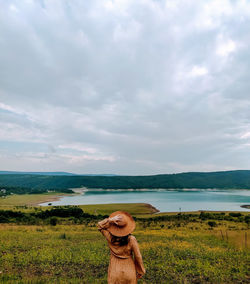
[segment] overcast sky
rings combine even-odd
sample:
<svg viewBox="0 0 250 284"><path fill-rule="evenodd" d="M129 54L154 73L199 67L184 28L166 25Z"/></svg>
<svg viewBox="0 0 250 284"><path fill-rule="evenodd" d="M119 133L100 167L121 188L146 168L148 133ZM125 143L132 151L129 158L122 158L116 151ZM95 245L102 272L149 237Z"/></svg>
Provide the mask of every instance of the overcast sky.
<svg viewBox="0 0 250 284"><path fill-rule="evenodd" d="M250 1L232 1L216 0L212 1L182 0L161 1L155 0L86 1L80 0L21 0L12 1L0 0L0 170L45 171L67 171L77 173L149 174L195 171L209 171L243 169L250 169Z"/></svg>

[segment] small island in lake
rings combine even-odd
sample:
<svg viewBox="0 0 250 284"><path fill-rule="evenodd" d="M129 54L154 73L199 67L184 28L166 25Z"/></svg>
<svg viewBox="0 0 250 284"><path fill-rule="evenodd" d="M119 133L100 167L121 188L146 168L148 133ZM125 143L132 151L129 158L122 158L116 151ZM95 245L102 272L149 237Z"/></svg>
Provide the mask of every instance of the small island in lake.
<svg viewBox="0 0 250 284"><path fill-rule="evenodd" d="M250 205L242 205L239 207L243 208L250 209Z"/></svg>

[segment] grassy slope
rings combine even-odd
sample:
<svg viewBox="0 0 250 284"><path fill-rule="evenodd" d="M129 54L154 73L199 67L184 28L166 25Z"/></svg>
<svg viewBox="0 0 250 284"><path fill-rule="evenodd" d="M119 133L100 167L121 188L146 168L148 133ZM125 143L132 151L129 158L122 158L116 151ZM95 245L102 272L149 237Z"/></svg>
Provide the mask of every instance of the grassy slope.
<svg viewBox="0 0 250 284"><path fill-rule="evenodd" d="M149 222L143 222L138 219L135 234L139 242L147 271L144 283L240 283L247 282L248 276L247 260L250 252L245 248L245 234L247 234L247 247L250 247L250 231L245 223L238 223L230 221L215 221L219 225L211 231L206 221L202 221L197 218L195 222L175 221L165 221ZM31 281L35 283L106 283L107 271L109 255L106 242L98 231L94 220L87 225L59 225L55 227L47 226L31 226L0 224L0 282L5 283L27 283ZM145 207L145 204L104 204L102 205L86 205L80 206L84 211L94 214L108 214L113 211L120 210L125 210L138 217L149 217L153 216L149 207ZM26 208L16 208L22 211L33 210L33 206ZM41 207L45 210L49 207Z"/></svg>
<svg viewBox="0 0 250 284"><path fill-rule="evenodd" d="M51 208L50 206L37 206L37 204L42 203L48 201L52 201L63 195L69 195L61 192L58 196L58 193L50 192L51 193L37 194L15 195L8 196L5 198L0 198L0 210L11 210L32 211L35 206L43 210ZM149 204L143 203L115 203L111 204L104 204L82 205L78 205L84 212L92 214L108 215L115 211L126 211L135 216L137 215L141 217L153 217L157 210ZM175 212L171 213L172 212L162 212L157 214L157 216L165 215L176 214ZM199 214L199 211L192 212L186 212L189 213L195 213ZM243 215L244 212L240 211ZM183 211L182 214L186 214ZM226 210L222 212L227 212ZM247 210L245 213L248 213Z"/></svg>
<svg viewBox="0 0 250 284"><path fill-rule="evenodd" d="M155 213L155 210L147 204L143 203L119 203L117 204L107 204L87 205L80 205L79 207L83 209L84 212L87 212L91 214L95 214L108 215L115 211L126 211L133 215L137 215Z"/></svg>
<svg viewBox="0 0 250 284"><path fill-rule="evenodd" d="M96 228L82 225L60 225L55 227L45 226L19 226L18 225L0 225L0 255L0 282L5 283L27 283L31 281L35 283L106 283L109 254L106 242ZM227 231L230 239L230 234L235 233L242 235L246 232L246 227L242 224L237 224L230 222L222 223L219 228L211 231L205 222L201 223L189 223L188 226L174 227L168 230L169 223L153 224L145 229L138 221L135 234L140 246L147 272L144 279L145 282L139 281L140 283L246 283L249 279L247 263L249 252L242 245L242 239L239 240L239 247L230 241L222 240L219 230ZM160 229L160 225L165 227Z"/></svg>
<svg viewBox="0 0 250 284"><path fill-rule="evenodd" d="M82 210L87 213L92 214L108 215L115 211L126 211L133 215L139 215L143 214L147 215L156 212L156 210L148 204L142 203L115 203L113 204L108 204L78 205ZM0 198L0 210L10 210L31 211L35 208L37 203L44 202L47 200L51 200L59 196L52 193L47 194L21 195L13 195L6 198ZM44 207L39 206L39 208L43 210L50 209L52 206L42 206Z"/></svg>
<svg viewBox="0 0 250 284"><path fill-rule="evenodd" d="M66 195L70 195L68 194L62 193L48 192L50 193L38 194L32 194L14 195L10 195L3 198L0 197L0 207L5 206L22 206L26 205L29 206L36 205L43 202L55 200L58 196Z"/></svg>

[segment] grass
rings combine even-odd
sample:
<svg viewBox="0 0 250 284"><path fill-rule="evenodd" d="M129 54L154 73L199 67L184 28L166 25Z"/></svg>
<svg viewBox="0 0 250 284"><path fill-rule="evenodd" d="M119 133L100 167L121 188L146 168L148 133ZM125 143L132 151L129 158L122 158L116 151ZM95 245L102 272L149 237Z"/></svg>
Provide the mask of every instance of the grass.
<svg viewBox="0 0 250 284"><path fill-rule="evenodd" d="M143 203L126 203L118 204L120 203L114 204L107 204L85 205L79 205L80 208L85 212L94 215L110 215L112 212L117 211L126 211L133 215L134 216L154 216L152 215L155 211L154 207L153 209L149 204ZM0 210L14 210L26 212L31 212L35 210L44 210L51 209L51 206L31 206L32 202L28 203L31 205L24 204L23 201L27 197L20 195L15 198L15 201L19 196L21 200L20 203L16 202L8 203L5 204L7 205L0 205ZM32 197L28 200L32 200L33 196Z"/></svg>
<svg viewBox="0 0 250 284"><path fill-rule="evenodd" d="M110 215L112 212L117 211L126 211L133 215L137 215L136 216L143 214L147 214L146 215L154 213L155 211L149 204L143 203L117 203L115 204L106 204L86 205L81 205L79 206L83 211L91 214Z"/></svg>
<svg viewBox="0 0 250 284"><path fill-rule="evenodd" d="M137 226L134 233L139 243L147 272L144 278L138 282L141 283L250 283L249 268L250 229L246 223L237 221L237 217L232 220L216 220L216 225L213 229L208 225L209 220L203 220L199 218L199 212L193 212L196 216L188 220L182 219L160 220L157 216L174 215L178 213L169 213L151 214L154 210L146 204L142 203L114 204L80 205L84 212L96 215L108 215L114 211L120 210L127 211L137 218ZM86 223L80 224L67 223L66 219L63 223L55 226L43 225L30 225L0 224L0 283L106 283L109 255L108 248L106 242L96 228L96 221L92 220ZM19 195L20 203L15 199L11 199L17 202L0 206L0 209L11 209L30 212L39 208L32 206L24 206L25 195ZM31 195L28 195L26 200L31 200ZM43 210L51 207L38 207ZM243 216L249 213L244 211ZM33 194L34 197L41 198Z"/></svg>
<svg viewBox="0 0 250 284"><path fill-rule="evenodd" d="M67 195L69 195L70 194L50 192L49 193L37 194L29 194L17 195L15 194L6 196L5 198L0 197L0 207L4 207L21 206L32 206L37 205L40 203L52 201L58 198L58 196Z"/></svg>
<svg viewBox="0 0 250 284"><path fill-rule="evenodd" d="M68 195L70 194L49 192L50 193L38 194L11 195L4 198L0 198L0 209L5 210L3 209L10 210L17 209L23 211L27 211L33 210L36 206L43 210L50 208L50 206L37 206L38 204L55 200L60 196L64 195ZM118 203L114 204L105 204L83 205L78 206L83 209L84 212L91 214L95 214L108 215L115 211L126 211L133 215L137 215L155 213L156 209L149 204L143 203Z"/></svg>
<svg viewBox="0 0 250 284"><path fill-rule="evenodd" d="M246 224L225 221L221 222L217 228L211 230L206 221L193 222L187 224L176 222L153 222L149 227L139 220L134 234L139 243L147 272L144 278L140 283L249 283L249 251L244 244L244 237L246 233L250 236L250 232ZM4 224L0 224L0 283L106 283L107 271L109 259L109 253L106 242L96 228L96 223L87 225L28 226ZM228 236L226 239L226 231Z"/></svg>

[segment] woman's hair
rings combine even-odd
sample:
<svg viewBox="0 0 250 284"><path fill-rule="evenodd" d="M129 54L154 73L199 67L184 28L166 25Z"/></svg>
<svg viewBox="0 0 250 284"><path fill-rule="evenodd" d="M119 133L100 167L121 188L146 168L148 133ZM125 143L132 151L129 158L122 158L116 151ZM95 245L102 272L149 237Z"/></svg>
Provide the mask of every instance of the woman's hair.
<svg viewBox="0 0 250 284"><path fill-rule="evenodd" d="M129 233L129 235L121 237L119 237L112 235L111 239L111 243L114 244L121 245L119 246L127 245L128 243L128 238L130 235Z"/></svg>

